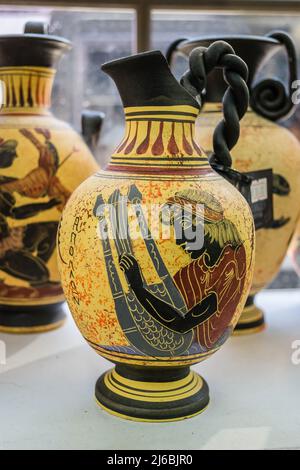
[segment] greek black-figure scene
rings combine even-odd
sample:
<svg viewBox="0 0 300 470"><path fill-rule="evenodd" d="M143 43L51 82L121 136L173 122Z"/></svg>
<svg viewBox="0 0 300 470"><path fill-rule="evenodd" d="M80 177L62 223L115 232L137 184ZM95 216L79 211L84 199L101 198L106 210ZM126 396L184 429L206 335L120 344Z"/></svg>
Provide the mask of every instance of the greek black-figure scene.
<svg viewBox="0 0 300 470"><path fill-rule="evenodd" d="M127 210L119 191L115 191L109 199L115 210L110 221L116 240L105 240L105 227L107 223L102 213L99 222L106 262L106 268L115 299L116 311L125 333L133 347L135 352L161 355L184 354L193 354L219 346L225 341L233 328L226 328L235 312L243 288L246 269L245 249L234 224L224 218L222 208L216 199L208 193L192 190L183 190L168 199L162 209L162 219L171 211L170 223L174 226L174 242L190 255L190 263L179 270L172 279L169 273L143 216L142 195L136 186L131 186L128 193L128 199L134 206L142 232L145 236L144 241L149 254L161 280L161 284L151 285L145 284L142 271L134 255L129 234L127 239L119 237L121 228L129 225L126 219ZM190 248L193 244L193 240L185 239L183 228L187 229L195 223L197 217L199 221L199 229L204 231L203 246L199 249ZM119 266L125 275L130 289L129 293L120 295L121 285L116 268L113 264L110 246L114 241L119 259ZM103 198L98 195L94 210L95 215L99 214L104 206ZM197 232L197 224L193 228ZM126 304L126 318L124 308Z"/></svg>
<svg viewBox="0 0 300 470"><path fill-rule="evenodd" d="M36 128L32 130L20 129L19 131L34 147L39 153L37 167L32 169L24 176L19 178L6 176L4 172L6 168L10 168L16 159L25 158L20 151L17 140L4 140L0 143L1 167L4 171L0 176L0 217L1 223L0 258L0 270L14 278L27 282L29 286L13 286L1 280L0 291L5 291L6 296L26 295L28 289L28 298L34 291L38 297L40 290L40 295L58 295L61 291L59 281L52 281L47 264L55 249L58 224L56 219L43 222L31 222L26 224L26 219L32 218L55 207L60 213L68 198L70 193L63 185L57 175L57 171L60 165L57 150L51 141L51 132L47 129ZM32 200L32 203L17 203L16 196L19 202L23 198ZM11 226L11 220L20 222L16 225ZM33 202L37 199L45 199L45 202ZM71 157L72 153L67 158Z"/></svg>

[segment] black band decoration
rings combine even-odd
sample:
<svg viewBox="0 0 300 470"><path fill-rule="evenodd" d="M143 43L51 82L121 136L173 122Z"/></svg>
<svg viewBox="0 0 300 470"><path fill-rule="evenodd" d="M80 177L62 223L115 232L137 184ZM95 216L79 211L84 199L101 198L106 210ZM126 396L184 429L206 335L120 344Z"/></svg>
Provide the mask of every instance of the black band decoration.
<svg viewBox="0 0 300 470"><path fill-rule="evenodd" d="M288 115L294 107L292 100L292 84L297 78L297 57L295 47L292 39L287 33L280 31L274 31L267 35L267 36L277 40L285 47L288 58L289 73L288 94L284 84L278 79L265 79L260 82L251 89L251 98L250 103L253 110L258 114L270 120L275 121Z"/></svg>
<svg viewBox="0 0 300 470"><path fill-rule="evenodd" d="M181 83L188 92L194 96L201 106L203 99L203 94L205 94L206 84L206 78L209 72L216 67L223 68L224 79L228 86L222 101L223 105L223 118L216 127L213 137L213 152L210 157L210 164L216 171L220 173L236 186L240 183L250 184L251 178L230 168L232 164L232 159L229 151L234 147L238 140L240 132L240 126L239 122L246 112L249 104L249 91L246 83L248 76L248 68L244 61L236 55L232 47L227 43L223 41L216 41L207 48L203 47L196 47L191 53L189 59L189 70L182 76Z"/></svg>

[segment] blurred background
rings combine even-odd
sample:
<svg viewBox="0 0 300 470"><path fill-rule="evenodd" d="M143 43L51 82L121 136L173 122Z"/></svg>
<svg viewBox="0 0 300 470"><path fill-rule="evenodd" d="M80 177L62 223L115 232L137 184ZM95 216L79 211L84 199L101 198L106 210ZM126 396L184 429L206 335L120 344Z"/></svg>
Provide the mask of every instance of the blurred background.
<svg viewBox="0 0 300 470"><path fill-rule="evenodd" d="M176 8L156 8L158 2L146 1L136 8L102 8L99 0L99 8L87 8L70 6L57 8L48 6L0 6L1 34L23 33L24 24L28 21L44 21L50 24L50 34L64 36L73 42L73 49L60 63L53 92L53 111L56 116L71 123L80 132L81 109L102 110L106 115L105 121L97 151L97 158L102 166L106 163L109 156L123 135L123 115L121 103L112 80L101 71L100 66L103 62L134 53L138 50L157 49L165 52L170 42L177 38L191 38L203 34L265 34L274 29L280 29L290 33L295 42L300 56L300 7L293 10L292 5L300 3L296 1L263 1L264 5L270 5L262 9L240 9L241 0L237 9L206 11L195 8L191 10L184 8L185 1L172 1ZM269 288L300 288L300 282L287 257L278 276ZM278 53L260 72L261 76L272 74L284 80L285 56ZM178 56L174 64L174 73L179 78L187 66L186 59ZM295 127L293 131L300 137L300 131ZM300 106L295 112L300 115ZM289 4L288 12L283 8ZM211 7L216 2L212 0ZM253 2L259 6L259 1Z"/></svg>

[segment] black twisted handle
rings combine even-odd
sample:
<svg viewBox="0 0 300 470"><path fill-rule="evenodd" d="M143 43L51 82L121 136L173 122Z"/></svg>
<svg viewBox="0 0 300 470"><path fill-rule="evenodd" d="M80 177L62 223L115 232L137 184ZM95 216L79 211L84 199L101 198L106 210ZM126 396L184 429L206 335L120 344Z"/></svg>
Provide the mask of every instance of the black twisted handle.
<svg viewBox="0 0 300 470"><path fill-rule="evenodd" d="M289 74L288 93L287 92L284 84L278 79L265 79L260 82L251 89L251 99L250 103L253 110L260 115L270 120L275 121L286 116L293 110L294 106L292 99L292 85L295 80L297 80L297 56L293 40L291 38L287 33L280 31L275 31L268 34L267 36L275 39L285 47L287 53L288 59Z"/></svg>
<svg viewBox="0 0 300 470"><path fill-rule="evenodd" d="M181 83L190 94L194 96L201 106L203 92L205 94L206 84L206 78L209 72L216 67L222 67L225 81L228 85L223 98L223 118L218 124L213 135L213 152L210 157L210 164L217 171L222 174L230 180L236 182L238 181L251 182L249 177L231 169L232 161L230 150L234 147L238 140L240 133L240 126L239 122L246 112L249 104L249 91L246 83L248 76L248 68L244 61L236 55L232 47L227 43L223 41L216 41L207 48L203 47L196 47L191 53L189 59L189 70L182 76Z"/></svg>

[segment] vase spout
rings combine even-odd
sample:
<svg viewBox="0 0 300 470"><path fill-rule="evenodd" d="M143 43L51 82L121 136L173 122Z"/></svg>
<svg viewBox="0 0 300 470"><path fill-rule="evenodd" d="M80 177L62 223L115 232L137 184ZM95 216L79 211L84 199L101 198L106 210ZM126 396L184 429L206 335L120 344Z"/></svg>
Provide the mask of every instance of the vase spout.
<svg viewBox="0 0 300 470"><path fill-rule="evenodd" d="M160 51L151 51L104 64L102 68L115 82L123 102L126 125L123 139L111 157L109 168L114 170L131 171L160 171L181 170L188 167L196 170L200 167L210 168L208 162L207 157L194 138L195 122L199 112L199 105L192 95L178 82L172 73L166 60Z"/></svg>
<svg viewBox="0 0 300 470"><path fill-rule="evenodd" d="M103 64L101 68L106 73L113 79L117 87L123 103L124 107L151 106L168 106L185 105L199 108L197 101L181 86L172 73L164 56L160 51L151 51L119 59Z"/></svg>

